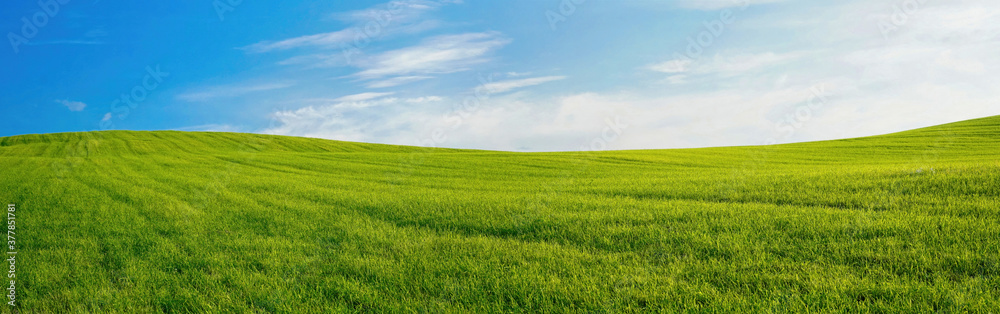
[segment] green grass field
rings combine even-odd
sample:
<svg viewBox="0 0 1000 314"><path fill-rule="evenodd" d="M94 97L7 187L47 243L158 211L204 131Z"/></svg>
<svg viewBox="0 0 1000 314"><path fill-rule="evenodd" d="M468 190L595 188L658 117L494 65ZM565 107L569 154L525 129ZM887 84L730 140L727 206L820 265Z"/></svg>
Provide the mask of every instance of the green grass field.
<svg viewBox="0 0 1000 314"><path fill-rule="evenodd" d="M154 312L509 312L750 311L999 312L1000 289L1000 116L875 137L771 146L667 150L557 153L518 153L420 148L248 134L120 131L17 136L0 139L0 202L16 203L16 306L25 313L72 312L129 313Z"/></svg>

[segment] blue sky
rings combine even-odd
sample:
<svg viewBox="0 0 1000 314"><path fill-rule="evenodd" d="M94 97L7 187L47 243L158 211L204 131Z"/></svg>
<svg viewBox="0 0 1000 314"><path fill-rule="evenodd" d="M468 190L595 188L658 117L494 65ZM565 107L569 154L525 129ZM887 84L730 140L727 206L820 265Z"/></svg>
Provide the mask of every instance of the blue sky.
<svg viewBox="0 0 1000 314"><path fill-rule="evenodd" d="M670 148L779 143L864 136L999 114L1000 4L994 1L939 1L917 0L873 1L708 0L646 1L554 0L475 1L471 0L340 1L182 1L170 2L79 0L17 1L6 2L0 14L0 27L7 40L0 48L0 114L5 118L0 135L101 130L169 130L249 132L395 144L525 151Z"/></svg>

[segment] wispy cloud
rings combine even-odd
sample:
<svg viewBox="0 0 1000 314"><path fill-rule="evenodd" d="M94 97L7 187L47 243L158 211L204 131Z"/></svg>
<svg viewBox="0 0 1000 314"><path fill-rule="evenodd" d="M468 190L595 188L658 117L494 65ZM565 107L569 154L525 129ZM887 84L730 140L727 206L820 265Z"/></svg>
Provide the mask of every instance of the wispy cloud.
<svg viewBox="0 0 1000 314"><path fill-rule="evenodd" d="M62 39L56 39L58 40L35 41L29 42L28 45L101 45L105 43L103 41L89 40Z"/></svg>
<svg viewBox="0 0 1000 314"><path fill-rule="evenodd" d="M297 55L288 56L277 64L289 66L299 66L310 69L351 67L359 70L352 76L369 88L388 88L434 78L436 74L451 73L467 70L469 66L489 61L488 53L510 41L500 37L499 33L491 32L439 36L426 39L418 45L390 51L380 50L373 42L403 35L414 35L438 28L445 24L429 14L450 4L461 4L462 0L395 0L361 10L337 13L331 17L346 23L349 27L333 31L278 40L263 41L240 48L253 53L263 53L290 50L296 51Z"/></svg>
<svg viewBox="0 0 1000 314"><path fill-rule="evenodd" d="M340 20L359 24L368 22L374 20L382 20L388 18L405 21L420 19L426 12L434 10L442 6L450 4L460 4L464 1L456 0L395 0L387 3L366 9L334 14L333 16Z"/></svg>
<svg viewBox="0 0 1000 314"><path fill-rule="evenodd" d="M776 67L794 60L799 57L800 53L781 53L768 52L753 54L746 53L730 54L717 54L713 57L696 60L687 58L676 59L660 63L649 65L648 70L669 74L675 80L693 75L710 75L718 77L733 77L743 75L752 75L761 70L771 70Z"/></svg>
<svg viewBox="0 0 1000 314"><path fill-rule="evenodd" d="M372 88L384 88L397 86L423 80L432 79L432 76L402 76L398 77L395 77L383 80L374 81L367 84L367 87Z"/></svg>
<svg viewBox="0 0 1000 314"><path fill-rule="evenodd" d="M683 73L689 71L691 65L694 61L690 59L674 59L672 60L647 66L648 69L652 71L666 73L670 74L677 73Z"/></svg>
<svg viewBox="0 0 1000 314"><path fill-rule="evenodd" d="M493 52L512 41L497 32L482 32L434 36L426 39L416 45L369 55L356 55L354 62L348 63L342 52L330 53L314 53L291 57L279 63L283 65L307 65L311 67L338 67L353 66L361 69L352 76L367 82L365 85L370 88L388 88L434 78L435 75L467 71L473 66L491 61ZM298 39L293 43L287 43L291 46L298 45Z"/></svg>
<svg viewBox="0 0 1000 314"><path fill-rule="evenodd" d="M424 97L420 97L403 99L404 102L409 103L413 103L417 104L435 102L440 102L444 100L444 98L443 97L435 96L422 96Z"/></svg>
<svg viewBox="0 0 1000 314"><path fill-rule="evenodd" d="M376 79L391 76L405 76L417 74L435 74L459 72L468 70L470 66L490 61L490 53L511 42L496 32L484 32L482 33L470 33L454 35L444 35L430 38L415 46L385 52L374 56L367 60L363 66L363 70L355 75L363 79Z"/></svg>
<svg viewBox="0 0 1000 314"><path fill-rule="evenodd" d="M441 25L438 21L424 18L427 13L447 4L461 2L449 1L405 0L397 0L362 10L335 14L334 17L350 24L352 26L340 30L273 41L263 41L244 47L247 51L259 53L300 48L340 48L351 44L360 39L371 40L375 38L382 38L402 34L415 34L436 28ZM377 23L378 28L370 28L368 23Z"/></svg>
<svg viewBox="0 0 1000 314"><path fill-rule="evenodd" d="M766 4L784 2L790 0L680 0L679 5L684 8L703 10L717 10L729 8L743 8L757 4Z"/></svg>
<svg viewBox="0 0 1000 314"><path fill-rule="evenodd" d="M78 37L76 36L68 38L59 38L47 40L33 40L26 44L30 45L36 45L40 46L47 45L102 45L106 43L101 38L109 36L109 33L102 27L98 27L89 30Z"/></svg>
<svg viewBox="0 0 1000 314"><path fill-rule="evenodd" d="M83 103L84 102L65 100L56 100L56 102L61 104L65 106L71 111L83 111L87 106L87 104Z"/></svg>
<svg viewBox="0 0 1000 314"><path fill-rule="evenodd" d="M243 49L253 52L266 52L278 50L284 50L303 47L316 46L321 46L335 47L340 44L349 42L355 38L360 32L356 29L346 29L337 31L298 37L277 41L264 41L253 44Z"/></svg>
<svg viewBox="0 0 1000 314"><path fill-rule="evenodd" d="M218 98L228 98L244 96L253 93L287 88L295 85L294 83L286 82L278 82L276 83L267 83L251 85L228 85L211 87L196 91L181 94L176 97L184 101L197 102L210 100Z"/></svg>
<svg viewBox="0 0 1000 314"><path fill-rule="evenodd" d="M385 92L383 93L370 92L366 93L363 93L345 96L338 98L334 99L334 101L341 102L356 102L370 100L387 96L395 94L394 92Z"/></svg>
<svg viewBox="0 0 1000 314"><path fill-rule="evenodd" d="M526 87L538 85L554 81L562 80L566 78L565 76L547 76L545 77L540 77L523 79L511 80L488 83L483 85L484 89L496 94L502 93Z"/></svg>

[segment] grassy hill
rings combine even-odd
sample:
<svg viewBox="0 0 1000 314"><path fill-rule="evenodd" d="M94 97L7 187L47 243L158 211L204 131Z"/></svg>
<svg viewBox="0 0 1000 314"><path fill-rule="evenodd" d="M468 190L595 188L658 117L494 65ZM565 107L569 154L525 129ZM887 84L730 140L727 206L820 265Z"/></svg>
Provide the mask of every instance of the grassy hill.
<svg viewBox="0 0 1000 314"><path fill-rule="evenodd" d="M249 134L121 131L17 136L0 139L0 200L17 204L17 300L21 312L199 312L470 311L641 311L684 310L721 311L997 311L1000 300L1000 116L887 135L856 139L758 147L559 153L519 153L419 148Z"/></svg>

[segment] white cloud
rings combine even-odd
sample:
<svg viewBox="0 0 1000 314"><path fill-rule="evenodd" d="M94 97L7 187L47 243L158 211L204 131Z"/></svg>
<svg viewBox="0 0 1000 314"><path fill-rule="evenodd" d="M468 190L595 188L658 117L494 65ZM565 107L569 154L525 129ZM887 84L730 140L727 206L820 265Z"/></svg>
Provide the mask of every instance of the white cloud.
<svg viewBox="0 0 1000 314"><path fill-rule="evenodd" d="M355 75L364 79L376 79L391 76L407 76L417 74L428 74L451 73L468 70L470 66L490 61L489 54L495 50L507 44L510 40L502 37L498 32L485 32L483 33L470 33L454 35L444 35L430 38L415 46L384 52L374 56L364 61L363 70Z"/></svg>
<svg viewBox="0 0 1000 314"><path fill-rule="evenodd" d="M434 77L428 76L400 76L382 80L374 81L367 84L366 86L370 88L384 88L397 86L419 81L424 80L431 79Z"/></svg>
<svg viewBox="0 0 1000 314"><path fill-rule="evenodd" d="M374 92L366 92L368 93L363 93L345 96L333 100L339 102L357 102L375 99L380 98L394 94L396 93L392 92L378 93Z"/></svg>
<svg viewBox="0 0 1000 314"><path fill-rule="evenodd" d="M335 14L336 18L348 23L351 27L340 30L273 41L263 41L241 48L248 51L260 53L296 49L302 49L305 53L288 57L277 63L281 65L297 65L309 68L340 67L354 67L360 69L353 76L369 82L364 84L370 88L389 88L432 78L437 74L455 73L468 70L472 66L490 61L492 52L510 42L497 32L488 32L442 35L424 39L419 45L388 51L375 52L377 48L368 46L374 41L381 40L400 34L415 34L439 27L443 23L427 17L428 13L448 4L461 4L459 0L399 0L386 3L367 9Z"/></svg>
<svg viewBox="0 0 1000 314"><path fill-rule="evenodd" d="M279 123L276 127L261 131L268 134L290 135L365 142L446 147L461 147L517 151L532 150L577 150L586 145L595 137L599 137L609 121L625 123L623 119L629 106L625 102L595 94L589 93L539 101L519 99L511 95L492 97L476 108L457 109L447 99L433 96L402 101L385 101L367 106L356 106L346 103L339 103L277 112L273 115ZM409 105L418 100L421 106Z"/></svg>
<svg viewBox="0 0 1000 314"><path fill-rule="evenodd" d="M318 53L294 56L278 62L279 65L291 66L292 65L299 65L311 68L318 68L339 67L348 66L352 60L349 53L339 52L335 53Z"/></svg>
<svg viewBox="0 0 1000 314"><path fill-rule="evenodd" d="M565 76L547 76L545 77L540 77L523 79L502 81L489 83L483 85L483 88L493 94L498 94L521 88L543 84L549 82L561 80L565 79Z"/></svg>
<svg viewBox="0 0 1000 314"><path fill-rule="evenodd" d="M684 8L703 10L717 10L731 8L744 8L752 5L776 3L788 1L789 0L680 0L679 5Z"/></svg>
<svg viewBox="0 0 1000 314"><path fill-rule="evenodd" d="M402 100L408 103L414 103L419 104L421 103L440 102L444 100L444 98L437 96L425 96L423 97L409 98Z"/></svg>
<svg viewBox="0 0 1000 314"><path fill-rule="evenodd" d="M84 102L65 100L57 100L55 101L65 106L71 111L80 111L84 110L87 106L87 104L83 103Z"/></svg>
<svg viewBox="0 0 1000 314"><path fill-rule="evenodd" d="M508 77L519 77L532 75L532 72L508 72L504 74Z"/></svg>
<svg viewBox="0 0 1000 314"><path fill-rule="evenodd" d="M438 21L425 19L426 13L434 10L446 4L455 3L454 1L397 0L378 5L368 9L336 14L335 17L350 24L349 28L323 33L302 36L276 41L263 41L244 47L245 50L258 53L303 48L333 48L340 49L355 46L357 40L362 42L402 34L413 34L437 28L440 24Z"/></svg>
<svg viewBox="0 0 1000 314"><path fill-rule="evenodd" d="M259 92L276 90L291 87L296 84L288 82L278 82L276 83L266 83L250 85L234 85L216 86L202 89L202 90L184 93L177 96L178 99L191 102L199 102L211 100L219 98L226 98L239 97Z"/></svg>
<svg viewBox="0 0 1000 314"><path fill-rule="evenodd" d="M284 50L303 47L316 46L322 46L335 47L340 44L344 43L348 43L361 33L356 29L347 29L331 32L304 36L277 41L263 41L243 48L253 52L267 52L277 50Z"/></svg>
<svg viewBox="0 0 1000 314"><path fill-rule="evenodd" d="M743 75L754 75L757 70L771 70L775 67L793 60L799 56L794 53L779 54L772 52L752 54L718 54L710 58L703 58L696 60L688 58L676 59L648 66L648 70L670 74L683 73L689 75L710 75L728 77Z"/></svg>
<svg viewBox="0 0 1000 314"><path fill-rule="evenodd" d="M367 101L350 103L342 103L332 102L325 105L309 106L293 110L284 110L273 113L272 117L276 123L273 127L261 131L261 133L270 134L322 138L335 140L389 143L393 143L393 139L388 137L398 137L400 132L392 132L392 129L399 127L400 123L405 123L406 118L398 116L404 112L406 108L395 108L388 110L380 106L398 104L398 100L393 99L376 102ZM375 142L376 137L381 140Z"/></svg>
<svg viewBox="0 0 1000 314"><path fill-rule="evenodd" d="M667 77L666 79L669 84L674 84L674 85L687 83L687 75L680 74L678 75L672 75Z"/></svg>
<svg viewBox="0 0 1000 314"><path fill-rule="evenodd" d="M422 17L428 12L449 4L461 4L463 1L454 1L440 0L436 1L426 0L395 0L371 8L360 10L334 14L334 17L345 22L351 22L357 25L363 25L371 21L387 21L387 23L403 21L410 21L418 19Z"/></svg>
<svg viewBox="0 0 1000 314"><path fill-rule="evenodd" d="M771 69L794 59L798 56L792 53L778 54L771 52L766 53L726 55L717 54L711 59L694 69L694 73L705 74L715 74L727 76L733 76L750 73L755 70L764 69Z"/></svg>
<svg viewBox="0 0 1000 314"><path fill-rule="evenodd" d="M691 59L676 59L668 61L647 66L649 70L659 72L671 74L674 73L681 73L689 71L689 68L694 61Z"/></svg>

